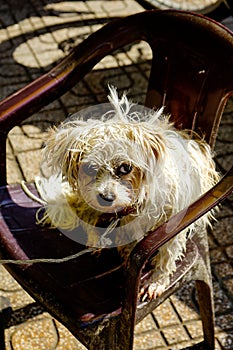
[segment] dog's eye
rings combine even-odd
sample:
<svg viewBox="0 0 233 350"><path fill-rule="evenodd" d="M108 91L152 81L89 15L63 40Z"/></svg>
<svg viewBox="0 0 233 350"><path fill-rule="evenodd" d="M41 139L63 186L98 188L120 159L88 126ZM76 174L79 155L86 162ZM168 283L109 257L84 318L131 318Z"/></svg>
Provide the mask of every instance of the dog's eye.
<svg viewBox="0 0 233 350"><path fill-rule="evenodd" d="M83 167L82 168L85 174L89 176L93 176L92 177L96 175L97 171L96 167L93 165L89 163L84 163Z"/></svg>
<svg viewBox="0 0 233 350"><path fill-rule="evenodd" d="M117 176L121 176L129 174L132 170L132 166L128 164L124 163L122 164L117 168L116 173Z"/></svg>

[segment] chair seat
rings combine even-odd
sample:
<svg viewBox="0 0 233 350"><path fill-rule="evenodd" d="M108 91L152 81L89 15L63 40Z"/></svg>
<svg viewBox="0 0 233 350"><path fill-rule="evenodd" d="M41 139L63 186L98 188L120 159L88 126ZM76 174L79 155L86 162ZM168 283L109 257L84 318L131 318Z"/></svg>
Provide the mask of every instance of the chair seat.
<svg viewBox="0 0 233 350"><path fill-rule="evenodd" d="M64 304L68 305L70 300L72 301L70 306L72 311L77 319L91 310L93 314L107 313L119 307L121 296L121 287L123 279L121 261L117 253L116 249L104 249L98 256L94 254L88 253L70 261L62 263L44 263L24 265L24 273L35 278L35 285L38 284L42 290L54 290L59 296ZM36 212L41 206L25 194L20 185L13 185L0 188L0 196L2 200L0 211L0 217L3 218L9 230L0 226L1 234L1 243L6 250L10 234L11 236L11 243L15 247L9 251L8 259L19 259L23 254L30 259L47 258L52 258L56 259L75 254L87 248L71 240L57 230L49 227L42 227L36 223ZM14 270L20 268L10 264L7 269ZM36 194L36 190L33 185L29 185L30 190ZM31 289L29 280L25 290Z"/></svg>
<svg viewBox="0 0 233 350"><path fill-rule="evenodd" d="M24 264L22 269L24 276L23 281L18 281L24 284L25 289L35 298L41 298L44 293L53 291L58 301L78 320L84 319L86 314L93 314L93 319L98 318L110 313L115 315L119 312L123 298L122 291L124 280L123 265L116 249L104 249L98 254L87 253L79 257L63 263L46 263ZM53 259L58 259L81 252L86 247L70 239L58 230L46 226L42 226L36 223L36 213L41 205L27 196L20 185L10 185L0 188L0 195L2 199L0 214L6 225L5 229L1 227L1 243L6 251L10 236L14 249L8 252L9 256L2 258L18 259L24 254L26 259L38 259L42 258ZM193 242L189 241L185 258L186 264L178 262L178 268L171 281L171 288L177 279L178 275L180 279L195 263L197 256L197 251ZM8 263L7 267L17 280L20 267ZM26 185L34 195L38 196L35 186L31 184ZM145 283L150 272L145 270L142 279ZM30 280L33 275L34 283Z"/></svg>

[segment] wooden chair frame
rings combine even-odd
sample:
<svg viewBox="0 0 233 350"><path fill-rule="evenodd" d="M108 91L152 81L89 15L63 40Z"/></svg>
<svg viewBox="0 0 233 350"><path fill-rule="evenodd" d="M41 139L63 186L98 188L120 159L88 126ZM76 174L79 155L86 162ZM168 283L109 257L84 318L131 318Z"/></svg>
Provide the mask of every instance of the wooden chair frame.
<svg viewBox="0 0 233 350"><path fill-rule="evenodd" d="M72 254L83 249L65 237L61 237L56 230L38 227L35 223L35 213L39 205L25 195L19 185L6 184L6 140L8 132L15 126L69 90L85 76L103 57L128 44L143 40L149 43L153 54L152 65L145 104L149 107L166 106L166 112L170 112L177 128L188 128L205 134L206 139L213 148L221 118L226 102L233 92L233 34L228 30L216 22L199 15L182 11L168 10L164 11L147 11L111 22L87 38L53 69L14 94L0 102L0 198L1 202L0 221L0 252L3 259L32 259L42 255L50 257L51 248L55 257ZM196 279L200 311L203 323L205 349L214 349L214 320L212 287L207 242L199 242L199 234L187 242L187 254L178 267L169 287L162 296L139 309L137 307L137 298L139 286L143 279L143 268L160 247L227 197L232 191L232 182L233 170L231 169L216 186L187 208L173 217L154 232L150 233L135 246L124 270L114 251L104 249L97 260L88 254L74 260L60 264L5 264L8 270L24 288L56 318L61 322L89 349L107 349L130 350L133 346L134 326L183 284ZM92 312L97 315L92 321L84 321L82 317L88 310ZM82 277L77 282L73 277L78 275ZM34 185L29 185L32 191L36 192ZM86 267L81 272L79 265ZM96 295L90 292L95 289Z"/></svg>

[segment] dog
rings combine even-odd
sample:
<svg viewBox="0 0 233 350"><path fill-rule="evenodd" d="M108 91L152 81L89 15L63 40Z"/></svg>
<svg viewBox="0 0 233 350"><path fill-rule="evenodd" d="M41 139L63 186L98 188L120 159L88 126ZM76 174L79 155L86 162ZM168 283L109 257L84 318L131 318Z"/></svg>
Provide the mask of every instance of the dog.
<svg viewBox="0 0 233 350"><path fill-rule="evenodd" d="M146 235L148 231L154 230L176 213L188 206L209 189L219 180L210 148L206 142L196 135L191 137L189 131L176 130L168 115L163 114L163 108L156 110L147 109L130 101L124 93L120 99L115 87L109 86L109 110L101 115L85 117L80 112L78 117L69 119L57 128L52 128L43 151L43 160L50 172L48 177L41 175L39 179L41 196L46 202L44 214L39 220L40 223L49 223L67 233L73 232L79 240L78 227L82 227L86 234L85 245L98 248L116 246L125 261L135 244ZM176 269L176 262L183 257L186 248L187 234L191 235L210 224L212 213L206 215L163 246L153 260L152 265L157 277L152 287L144 288L141 301L158 297L168 286L170 277Z"/></svg>

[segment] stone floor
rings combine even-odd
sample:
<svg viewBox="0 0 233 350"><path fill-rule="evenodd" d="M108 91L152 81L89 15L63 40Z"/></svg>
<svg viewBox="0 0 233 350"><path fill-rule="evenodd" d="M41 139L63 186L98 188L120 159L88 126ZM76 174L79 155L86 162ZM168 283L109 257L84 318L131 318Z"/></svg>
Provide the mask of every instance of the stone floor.
<svg viewBox="0 0 233 350"><path fill-rule="evenodd" d="M157 7L161 9L173 8L181 10L194 11L201 12L205 13L214 9L220 4L221 0L142 0L140 3L152 5L153 7Z"/></svg>
<svg viewBox="0 0 233 350"><path fill-rule="evenodd" d="M0 1L0 98L2 99L50 69L59 60L67 54L73 45L79 42L106 23L116 18L144 10L135 0L109 1L14 0ZM23 179L31 182L37 174L41 147L46 136L49 125L58 123L70 114L87 106L105 101L107 83L115 84L121 90L128 90L132 98L141 103L145 94L146 82L149 72L150 51L144 43L137 43L126 51L104 59L87 78L70 92L29 119L22 126L14 128L9 135L7 149L8 171L8 182L18 182ZM0 307L7 312L11 309L12 316L4 329L6 350L80 350L84 348L62 325L41 309L1 266L0 271ZM136 326L134 350L172 349L185 349L189 346L202 340L202 331L200 318L197 311L193 284L191 284L169 299L138 325ZM233 201L230 197L223 204L213 231L209 238L214 290L216 325L216 350L233 350L233 237L232 233ZM224 113L216 146L216 161L219 168L223 173L231 167L233 156L233 103L230 99ZM232 26L231 18L226 21ZM0 349L4 348L0 339Z"/></svg>

